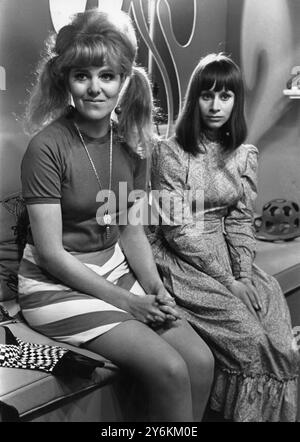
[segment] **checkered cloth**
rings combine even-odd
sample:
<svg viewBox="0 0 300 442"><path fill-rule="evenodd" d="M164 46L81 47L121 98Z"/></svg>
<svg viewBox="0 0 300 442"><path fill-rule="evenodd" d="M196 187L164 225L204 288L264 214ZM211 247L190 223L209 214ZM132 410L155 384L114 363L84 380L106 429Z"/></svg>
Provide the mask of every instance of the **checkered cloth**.
<svg viewBox="0 0 300 442"><path fill-rule="evenodd" d="M55 375L77 375L85 378L89 378L96 367L104 366L104 362L95 360L86 356L74 352L59 346L52 346L44 344L38 344L25 342L14 336L8 327L2 326L0 330L5 342L4 344L0 344L0 366L4 367L30 369L46 371Z"/></svg>

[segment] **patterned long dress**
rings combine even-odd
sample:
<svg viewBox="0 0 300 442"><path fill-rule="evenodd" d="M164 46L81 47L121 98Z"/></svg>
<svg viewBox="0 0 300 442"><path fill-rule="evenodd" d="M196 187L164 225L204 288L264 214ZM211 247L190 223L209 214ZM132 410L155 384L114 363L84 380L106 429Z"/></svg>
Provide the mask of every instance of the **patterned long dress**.
<svg viewBox="0 0 300 442"><path fill-rule="evenodd" d="M194 157L181 149L173 136L169 141L159 143L153 154L152 177L152 188L160 193L168 192L182 200L188 190L192 193L190 218L187 214L182 223L178 223L173 214L174 225L167 225L166 219L155 228L149 236L157 264L166 287L175 298L183 315L207 342L214 354L216 363L215 378L210 401L211 408L223 413L224 417L236 421L296 421L297 383L299 367L299 355L293 334L288 308L282 291L277 281L254 264L255 246L252 223L253 205L256 195L257 159L258 150L252 145L242 145L233 152L227 154L219 144L206 140L206 150ZM256 318L247 308L245 304L228 290L228 286L233 280L244 277L252 280L262 303L260 319Z"/></svg>

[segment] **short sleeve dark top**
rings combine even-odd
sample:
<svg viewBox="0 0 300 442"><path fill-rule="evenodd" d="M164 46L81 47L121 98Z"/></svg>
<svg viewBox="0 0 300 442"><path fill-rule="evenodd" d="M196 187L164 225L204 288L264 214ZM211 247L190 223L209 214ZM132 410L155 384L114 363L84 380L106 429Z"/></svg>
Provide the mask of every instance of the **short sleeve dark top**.
<svg viewBox="0 0 300 442"><path fill-rule="evenodd" d="M87 155L74 126L71 119L67 117L61 117L34 136L30 142L23 158L21 168L22 190L26 205L37 204L60 204L62 212L63 232L63 244L66 251L89 252L101 250L112 246L118 239L118 231L117 224L126 224L127 220L128 210L138 195L146 190L148 175L147 160L141 158L136 154L124 143L114 140L113 144L112 165L112 190L109 202L110 207L109 212L112 217L113 223L108 238L102 221L104 212L107 205L106 194L99 193L100 189L98 182ZM95 139L83 134L84 140L97 171L101 184L102 191L109 188L110 140L110 135ZM33 239L29 228L28 242L33 244Z"/></svg>

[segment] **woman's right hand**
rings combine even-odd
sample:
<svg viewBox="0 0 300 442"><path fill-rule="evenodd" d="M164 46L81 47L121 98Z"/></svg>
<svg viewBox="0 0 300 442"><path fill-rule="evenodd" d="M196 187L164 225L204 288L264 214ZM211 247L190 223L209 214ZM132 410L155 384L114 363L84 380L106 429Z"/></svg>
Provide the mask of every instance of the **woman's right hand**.
<svg viewBox="0 0 300 442"><path fill-rule="evenodd" d="M245 304L250 311L255 317L259 318L259 312L261 308L260 307L252 290L250 286L245 284L240 281L236 280L229 286L229 290Z"/></svg>
<svg viewBox="0 0 300 442"><path fill-rule="evenodd" d="M167 315L161 310L158 301L157 303L156 295L151 295L141 296L135 295L131 293L128 300L128 312L132 314L135 318L141 322L148 324L152 324L154 323L159 324L163 324L167 319Z"/></svg>

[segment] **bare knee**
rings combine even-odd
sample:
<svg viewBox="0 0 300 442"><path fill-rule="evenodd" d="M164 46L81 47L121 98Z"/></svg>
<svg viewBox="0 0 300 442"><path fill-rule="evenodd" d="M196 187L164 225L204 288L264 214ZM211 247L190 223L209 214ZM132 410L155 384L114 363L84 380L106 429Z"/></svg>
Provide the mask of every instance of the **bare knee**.
<svg viewBox="0 0 300 442"><path fill-rule="evenodd" d="M160 381L165 388L185 389L190 386L190 381L188 368L183 358L178 354L177 356L176 354L171 356L167 354L163 361L160 361L158 368L157 368Z"/></svg>

